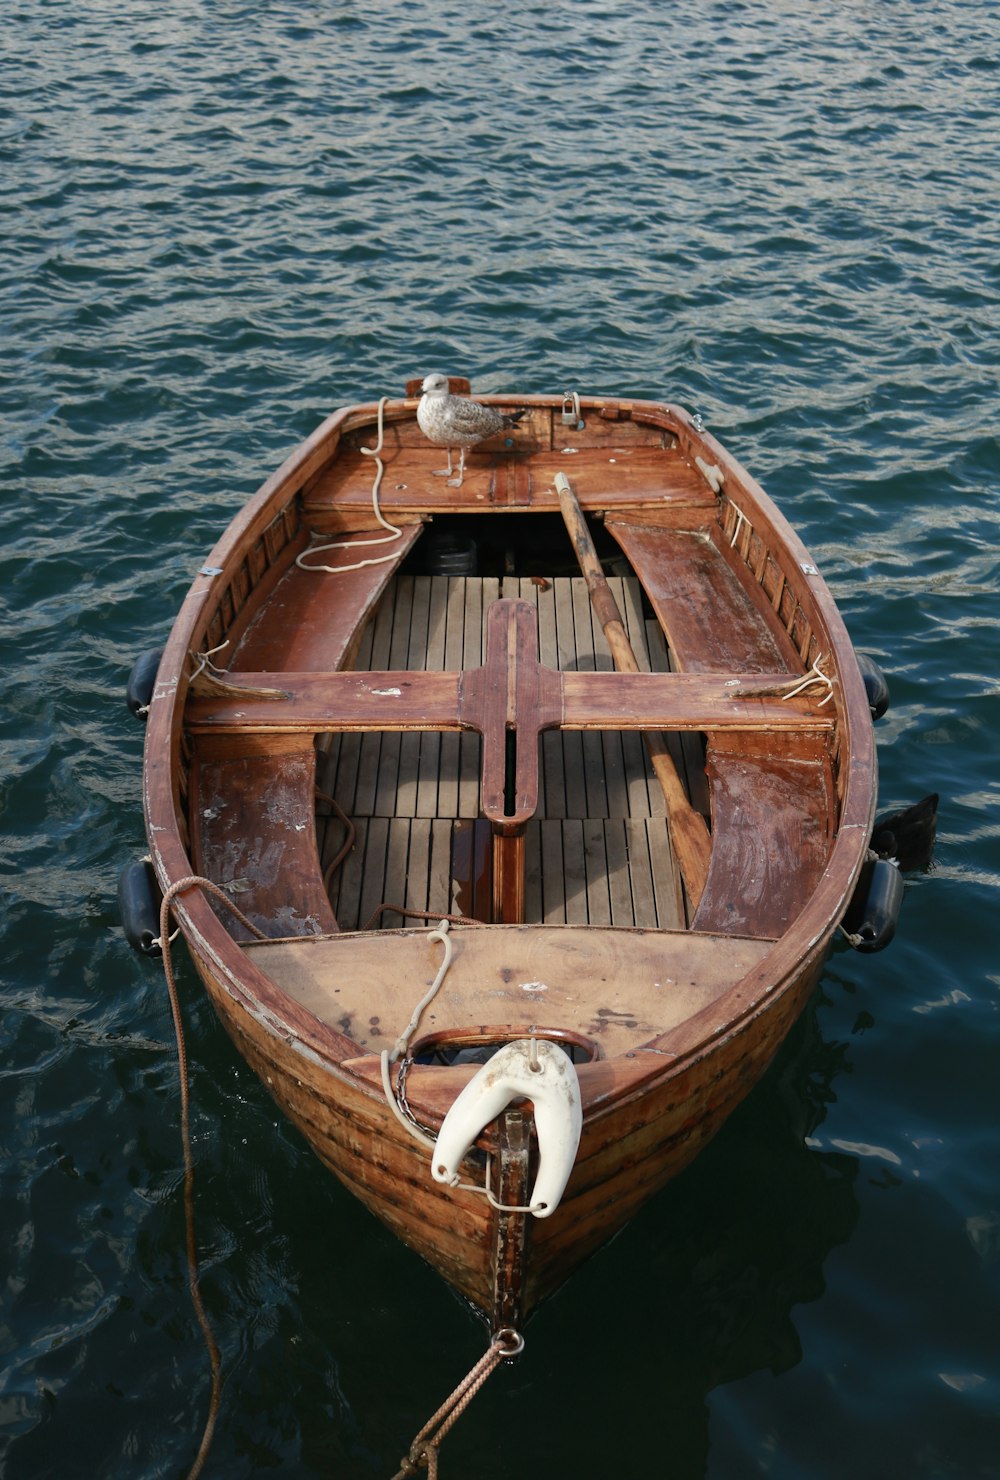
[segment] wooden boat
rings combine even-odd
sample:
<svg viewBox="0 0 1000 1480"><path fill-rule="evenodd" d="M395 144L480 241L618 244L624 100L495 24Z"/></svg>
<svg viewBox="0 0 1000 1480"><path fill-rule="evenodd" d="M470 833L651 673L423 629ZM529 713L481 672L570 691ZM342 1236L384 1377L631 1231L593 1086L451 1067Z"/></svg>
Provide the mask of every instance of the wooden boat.
<svg viewBox="0 0 1000 1480"><path fill-rule="evenodd" d="M218 1015L253 1069L329 1170L493 1323L512 1328L694 1157L759 1079L808 998L865 862L877 787L872 727L865 687L841 618L810 556L755 480L682 408L622 397L486 396L482 403L524 413L516 425L470 452L458 488L433 475L441 456L416 425L416 382L402 399L341 409L324 422L242 509L195 578L160 661L148 713L143 796L153 865ZM521 1071L565 1083L549 1129ZM511 1043L521 1045L501 1104L483 1077ZM397 1043L451 950L450 965L405 1042ZM538 1197L539 1137L551 1144L545 1196ZM478 1107L456 1121L454 1103L471 1082Z"/></svg>

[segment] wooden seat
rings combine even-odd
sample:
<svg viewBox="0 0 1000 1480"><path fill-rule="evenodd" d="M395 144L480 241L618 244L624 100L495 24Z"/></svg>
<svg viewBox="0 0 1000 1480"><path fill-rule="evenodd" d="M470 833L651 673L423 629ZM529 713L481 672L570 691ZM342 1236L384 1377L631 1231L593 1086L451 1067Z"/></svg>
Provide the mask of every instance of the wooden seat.
<svg viewBox="0 0 1000 1480"><path fill-rule="evenodd" d="M315 823L315 753L311 738L296 737L294 745L286 745L277 753L255 753L251 741L237 748L207 745L198 749L192 769L192 784L198 805L192 809L192 854L196 870L223 888L243 914L269 938L334 932L338 927L317 866L318 850ZM254 938L221 903L212 903L236 940Z"/></svg>
<svg viewBox="0 0 1000 1480"><path fill-rule="evenodd" d="M318 844L315 820L316 758L312 734L283 736L262 747L251 728L221 736L192 734L192 854L196 870L224 888L240 911L269 937L322 934L338 929L317 865ZM332 574L289 564L278 581L268 608L268 621L249 625L226 662L232 673L293 667L304 672L335 670L353 658L359 616L372 611L420 532L421 525L410 525L386 551L394 558L384 563ZM372 552L365 547L341 549L310 558L337 566L351 564ZM212 904L237 939L253 938L224 905ZM339 602L329 601L329 581L338 581Z"/></svg>
<svg viewBox="0 0 1000 1480"><path fill-rule="evenodd" d="M709 744L707 762L712 801L713 843L706 884L691 928L720 933L779 937L807 902L823 872L832 845L823 820L831 815L833 778L830 757L823 744L799 745L796 756L781 759L753 752L746 744L729 751L715 738Z"/></svg>
<svg viewBox="0 0 1000 1480"><path fill-rule="evenodd" d="M529 458L514 452L474 450L468 456L462 494L463 502L472 509L500 508L558 512L559 504L553 485L556 472L565 468L571 475L581 506L586 509L638 507L654 499L658 505L711 510L716 500L703 476L673 449L652 445L590 448L567 452L561 448L534 451ZM342 527L363 528L371 521L371 458L344 450L340 458L309 487L304 496L304 513L312 529L332 532ZM380 502L384 514L392 519L455 511L455 495L433 474L442 459L439 449L406 446L406 482L398 483L393 479L394 439L399 437L398 428L390 428L383 453L386 471ZM522 422L507 439L515 444L531 440L531 426Z"/></svg>
<svg viewBox="0 0 1000 1480"><path fill-rule="evenodd" d="M707 725L706 770L711 796L712 850L706 883L692 929L779 936L809 898L824 869L832 840L826 835L824 819L832 815L832 762L823 736L789 735L783 756L775 756L749 732L726 734ZM758 588L755 620L749 614L738 567L706 533L631 525L625 520L608 520L608 527L631 560L644 572L646 593L670 641L677 667L688 672L730 672L802 675L804 665L787 632Z"/></svg>
<svg viewBox="0 0 1000 1480"><path fill-rule="evenodd" d="M225 658L225 667L232 671L281 671L320 672L337 670L353 662L355 638L422 531L421 523L403 525L398 541L375 548L357 542L371 537L370 532L340 535L349 547L316 554L306 547L301 557L315 567L325 563L336 570L335 574L315 568L307 570L294 563L283 573L267 606L267 620L253 623L241 638L234 652ZM355 570L337 570L368 558L391 554L393 560ZM336 581L338 601L330 601L330 581Z"/></svg>

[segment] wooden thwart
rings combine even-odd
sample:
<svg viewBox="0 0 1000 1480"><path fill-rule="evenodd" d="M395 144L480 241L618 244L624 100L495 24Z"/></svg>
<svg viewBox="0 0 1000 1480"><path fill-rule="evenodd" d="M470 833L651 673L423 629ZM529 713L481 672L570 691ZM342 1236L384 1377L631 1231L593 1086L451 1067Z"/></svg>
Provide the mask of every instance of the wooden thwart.
<svg viewBox="0 0 1000 1480"><path fill-rule="evenodd" d="M485 668L469 673L415 673L401 669L370 673L294 674L229 674L229 693L196 698L189 705L192 732L204 733L357 731L483 731L483 685L493 677ZM800 681L786 673L601 673L548 671L527 656L521 668L521 694L529 678L539 691L538 723L522 707L517 724L540 731L546 729L646 731L651 728L691 731L708 730L829 731L833 722L806 695L785 701L779 695ZM280 692L272 697L261 692L276 686Z"/></svg>

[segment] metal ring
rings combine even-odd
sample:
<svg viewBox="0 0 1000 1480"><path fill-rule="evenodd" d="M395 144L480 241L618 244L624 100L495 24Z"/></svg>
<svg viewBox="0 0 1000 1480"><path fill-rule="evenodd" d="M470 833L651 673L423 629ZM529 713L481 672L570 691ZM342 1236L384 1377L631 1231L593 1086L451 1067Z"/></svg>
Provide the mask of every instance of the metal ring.
<svg viewBox="0 0 1000 1480"><path fill-rule="evenodd" d="M514 1328L506 1327L497 1331L494 1335L492 1345L504 1348L502 1355L509 1358L517 1357L523 1351L525 1344L523 1336Z"/></svg>

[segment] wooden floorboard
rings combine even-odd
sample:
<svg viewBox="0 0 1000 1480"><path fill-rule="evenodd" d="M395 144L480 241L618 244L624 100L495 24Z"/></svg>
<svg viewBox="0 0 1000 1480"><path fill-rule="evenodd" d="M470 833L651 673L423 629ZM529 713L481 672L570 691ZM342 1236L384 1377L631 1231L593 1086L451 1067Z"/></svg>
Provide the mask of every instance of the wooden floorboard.
<svg viewBox="0 0 1000 1480"><path fill-rule="evenodd" d="M662 793L649 765L642 736L634 732L546 732L541 738L539 809L526 834L525 913L527 920L668 929L683 925L682 894L669 843ZM330 882L330 900L341 929L363 929L381 903L441 914L457 912L459 888L451 877L454 822L479 817L481 740L472 733L325 735L319 742L317 784L355 821L355 843ZM522 598L537 607L540 662L572 671L610 671L614 665L582 580L501 580L403 575L393 581L366 632L358 653L357 668L445 671L474 668L482 664L486 613L498 596ZM670 659L658 624L648 620L637 580L613 577L609 579L641 671L665 671ZM327 804L319 802L318 821L324 868L341 849L346 832ZM700 774L700 741L696 736L674 752L695 782ZM401 916L388 912L374 923L398 928Z"/></svg>

